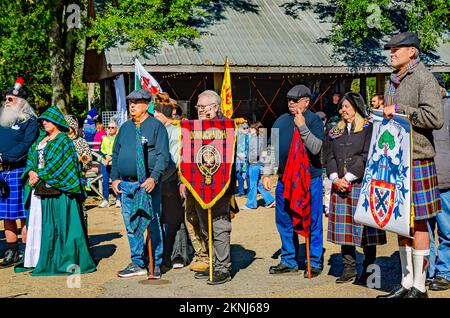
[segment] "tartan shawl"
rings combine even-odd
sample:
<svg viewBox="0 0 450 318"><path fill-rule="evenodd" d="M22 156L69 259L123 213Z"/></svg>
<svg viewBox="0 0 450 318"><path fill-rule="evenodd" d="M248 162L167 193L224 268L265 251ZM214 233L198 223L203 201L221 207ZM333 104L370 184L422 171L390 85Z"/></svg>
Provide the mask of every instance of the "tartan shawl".
<svg viewBox="0 0 450 318"><path fill-rule="evenodd" d="M36 148L45 135L41 127L41 134L33 144L28 154L26 170L22 175L22 179L28 179L28 173L31 169L36 172L41 180L46 182L52 186L64 192L71 193L77 193L85 195L84 188L84 183L80 165L74 144L66 134L62 132L57 135L54 139L49 141L44 149L44 155L45 165L43 169L38 169L38 156Z"/></svg>
<svg viewBox="0 0 450 318"><path fill-rule="evenodd" d="M153 212L151 195L146 192L145 188L141 188L140 185L145 182L146 178L146 173L145 160L142 142L142 131L140 125L136 125L136 146L137 174L139 185L134 196L133 205L133 210L134 214L130 217L130 226L133 231L134 235L142 235L145 231L153 218Z"/></svg>
<svg viewBox="0 0 450 318"><path fill-rule="evenodd" d="M292 215L294 231L305 237L309 236L311 220L310 215L310 206L311 202L310 197L310 167L307 153L300 136L299 130L295 126L294 130L294 134L287 160L286 167L282 177L282 181L285 187L283 192L283 196L285 199L290 201L289 208L293 211Z"/></svg>
<svg viewBox="0 0 450 318"><path fill-rule="evenodd" d="M69 132L69 127L67 122L64 116L56 105L53 105L47 109L42 115L38 117L39 122L40 121L44 119L50 121L55 124L59 126L60 130L64 132Z"/></svg>

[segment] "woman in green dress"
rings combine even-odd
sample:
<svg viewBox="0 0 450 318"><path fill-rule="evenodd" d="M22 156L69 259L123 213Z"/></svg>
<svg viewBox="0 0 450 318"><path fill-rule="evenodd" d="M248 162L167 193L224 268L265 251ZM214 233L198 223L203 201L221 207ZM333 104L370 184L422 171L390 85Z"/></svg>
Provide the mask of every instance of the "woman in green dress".
<svg viewBox="0 0 450 318"><path fill-rule="evenodd" d="M81 169L74 144L67 135L69 128L64 116L56 106L51 106L38 118L41 132L38 138L29 151L26 170L22 176L26 184L25 194L26 210L28 211L27 228L28 237L23 267L17 267L16 271L33 269L32 276L38 276L69 275L75 273L88 273L96 270L96 266L90 254L87 242L86 231L82 218L82 203L86 197Z"/></svg>

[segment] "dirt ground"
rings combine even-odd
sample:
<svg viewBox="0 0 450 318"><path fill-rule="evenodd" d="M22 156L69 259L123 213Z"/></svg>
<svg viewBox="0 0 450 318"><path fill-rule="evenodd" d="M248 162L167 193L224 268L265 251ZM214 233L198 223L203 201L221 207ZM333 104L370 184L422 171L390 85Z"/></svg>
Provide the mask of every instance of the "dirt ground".
<svg viewBox="0 0 450 318"><path fill-rule="evenodd" d="M143 278L120 279L115 273L129 263L129 252L127 239L120 210L113 207L101 209L89 204L89 234L93 257L98 265L96 273L81 275L79 288L69 288L68 285L74 285L74 277L33 277L28 273L15 274L12 268L0 270L0 297L9 298L26 297L30 298L41 297L73 298L84 297L88 298L107 297L217 297L222 298L247 297L251 298L266 297L298 297L302 298L313 297L332 298L343 297L372 298L389 290L400 281L400 267L395 234L388 234L388 244L378 248L377 264L381 267L381 285L379 290L367 288L351 284L336 285L335 280L341 273L342 263L340 256L340 247L324 240L325 256L324 272L318 277L310 280L303 278L303 269L295 274L269 275L268 270L270 266L278 263L281 242L275 225L275 208L269 209L261 207L255 210L241 211L232 222L231 250L234 276L232 281L226 284L215 286L208 286L205 280L196 280L188 268L177 269L167 272L158 284L143 284ZM450 298L450 291L438 292L429 291L430 298ZM0 255L4 255L5 243L3 232L0 233ZM362 265L362 253L360 249L357 257L359 272ZM324 217L323 222L325 239L328 219ZM304 259L304 240L300 239L302 251L300 257ZM238 198L238 205L244 204L244 198ZM92 204L96 202L91 197L89 203Z"/></svg>

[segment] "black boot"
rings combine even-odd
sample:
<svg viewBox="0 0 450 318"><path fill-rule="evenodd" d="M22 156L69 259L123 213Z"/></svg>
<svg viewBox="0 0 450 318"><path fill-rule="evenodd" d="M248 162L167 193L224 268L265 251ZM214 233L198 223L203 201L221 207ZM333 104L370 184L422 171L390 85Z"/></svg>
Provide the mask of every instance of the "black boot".
<svg viewBox="0 0 450 318"><path fill-rule="evenodd" d="M367 286L367 281L370 275L368 271L368 267L373 264L375 263L376 257L376 246L374 245L372 246L364 246L363 249L364 254L363 269L362 274L358 277L355 280L354 284L362 286Z"/></svg>
<svg viewBox="0 0 450 318"><path fill-rule="evenodd" d="M354 246L342 245L341 248L341 252L343 260L344 268L344 269L341 275L336 281L337 284L345 283L353 281L353 280L356 276L356 251Z"/></svg>
<svg viewBox="0 0 450 318"><path fill-rule="evenodd" d="M11 267L19 263L20 256L18 250L8 249L5 253L3 261L0 264L0 268L6 268Z"/></svg>

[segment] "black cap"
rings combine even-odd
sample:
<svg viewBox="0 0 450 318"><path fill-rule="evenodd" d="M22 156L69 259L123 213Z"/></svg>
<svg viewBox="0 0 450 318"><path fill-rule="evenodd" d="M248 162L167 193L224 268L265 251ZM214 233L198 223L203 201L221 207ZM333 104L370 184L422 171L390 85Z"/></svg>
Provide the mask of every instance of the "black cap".
<svg viewBox="0 0 450 318"><path fill-rule="evenodd" d="M416 47L418 50L420 46L420 41L417 34L413 32L404 32L396 35L392 37L390 41L389 41L384 45L384 49L387 50L392 48L403 47Z"/></svg>
<svg viewBox="0 0 450 318"><path fill-rule="evenodd" d="M137 89L130 93L126 98L128 100L149 100L149 102L152 98L152 94L146 90L142 89Z"/></svg>
<svg viewBox="0 0 450 318"><path fill-rule="evenodd" d="M359 93L353 92L347 92L343 97L340 102L339 104L339 108L341 107L342 103L344 100L348 100L359 113L364 118L368 116L367 109L366 105L363 98Z"/></svg>
<svg viewBox="0 0 450 318"><path fill-rule="evenodd" d="M311 97L311 92L309 88L307 86L303 85L295 85L287 94L287 98L298 99L304 97Z"/></svg>
<svg viewBox="0 0 450 318"><path fill-rule="evenodd" d="M8 95L12 95L21 98L26 99L28 95L28 94L23 85L25 83L24 82L23 78L19 77L16 81L13 87L6 91L5 96Z"/></svg>
<svg viewBox="0 0 450 318"><path fill-rule="evenodd" d="M442 76L438 73L433 73L433 74L439 85L440 86L444 88L445 88L445 82Z"/></svg>

